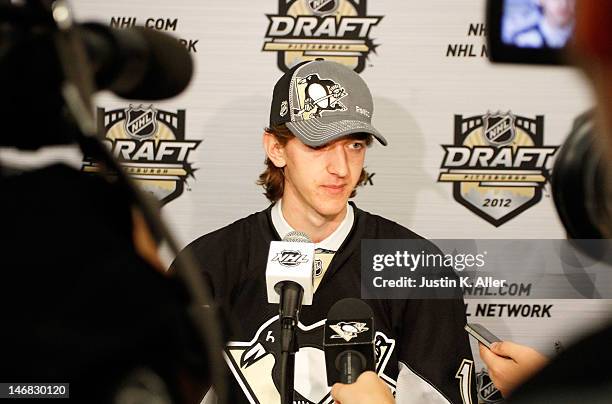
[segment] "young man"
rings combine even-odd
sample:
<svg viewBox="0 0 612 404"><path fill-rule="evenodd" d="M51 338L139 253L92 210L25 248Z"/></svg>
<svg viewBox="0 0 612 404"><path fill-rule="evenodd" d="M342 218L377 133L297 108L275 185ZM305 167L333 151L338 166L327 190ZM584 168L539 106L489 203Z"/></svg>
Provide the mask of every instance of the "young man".
<svg viewBox="0 0 612 404"><path fill-rule="evenodd" d="M541 16L538 22L534 25L520 31L513 35L513 40L514 44L520 47L535 48L561 48L565 46L572 33L574 25L574 16L575 0L538 0L541 12Z"/></svg>
<svg viewBox="0 0 612 404"><path fill-rule="evenodd" d="M216 300L230 316L240 321L241 330L234 331L224 353L234 379L232 403L279 403L280 360L278 305L267 303L265 272L270 241L282 239L290 231L297 230L307 233L316 246L315 269L315 293L312 306L302 306L297 333L299 348L295 361L294 403L333 403L326 381L325 360L322 346L325 318L332 304L346 297L360 298L360 243L362 239L386 239L419 238L416 234L396 223L361 210L348 201L366 174L363 169L366 147L375 137L384 146L388 142L371 124L373 101L368 88L359 75L342 65L327 61L312 61L300 64L289 71L278 81L274 89L269 126L263 136L267 168L259 179L272 203L268 209L254 214L196 240L187 247L194 254L211 286ZM464 303L460 300L367 300L374 313L377 362L376 372L396 394L398 403L475 403L472 356L464 328L465 320ZM467 379L461 379L460 371L467 371Z"/></svg>

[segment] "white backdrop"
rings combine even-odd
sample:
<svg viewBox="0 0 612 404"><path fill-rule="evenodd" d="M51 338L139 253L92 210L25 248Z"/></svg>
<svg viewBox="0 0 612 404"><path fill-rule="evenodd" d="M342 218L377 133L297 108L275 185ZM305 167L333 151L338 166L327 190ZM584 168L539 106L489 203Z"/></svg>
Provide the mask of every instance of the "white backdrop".
<svg viewBox="0 0 612 404"><path fill-rule="evenodd" d="M367 155L367 170L374 172L373 183L360 189L355 201L362 208L394 220L428 238L564 238L564 233L553 206L549 185L545 186L541 201L507 222L497 227L467 209L453 198L452 184L437 182L444 153L441 145L454 144L454 115L467 117L501 111L529 118L544 115L544 146L561 145L575 116L591 106L593 101L585 80L572 68L492 65L480 54L485 39L480 35L469 35L470 24L484 24L484 0L369 0L366 5L366 16L384 16L370 31L370 38L378 47L369 56L361 73L375 97L374 125L389 139L389 147L374 145ZM262 52L269 20L265 14L279 14L279 1L231 1L175 0L171 2L135 0L79 0L73 4L79 18L110 24L112 18L136 18L137 25L143 25L148 18L176 20L176 29L170 32L195 44L196 74L188 90L178 97L154 104L155 108L174 112L184 108L186 120L185 139L203 141L188 157L197 170L179 197L165 205L164 213L183 245L197 237L269 205L255 181L263 168L262 131L268 120L273 85L281 75L275 52ZM612 311L611 303L604 301L514 301L513 304L552 304L550 318L510 317L494 309L491 317L475 316L476 306L488 301L471 299L467 304L468 320L481 322L501 337L528 344L551 355L555 344L566 345L578 335L602 322ZM102 93L96 104L108 110L127 108L130 103ZM473 45L474 56L447 56L449 48L456 45ZM507 302L496 300L487 303L499 304Z"/></svg>

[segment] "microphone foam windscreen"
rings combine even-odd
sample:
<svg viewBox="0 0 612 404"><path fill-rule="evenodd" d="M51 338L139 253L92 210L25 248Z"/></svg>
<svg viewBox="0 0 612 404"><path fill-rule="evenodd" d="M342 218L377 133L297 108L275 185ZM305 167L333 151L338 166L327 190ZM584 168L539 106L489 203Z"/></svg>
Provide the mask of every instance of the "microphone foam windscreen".
<svg viewBox="0 0 612 404"><path fill-rule="evenodd" d="M328 321L349 319L368 318L373 318L373 311L369 305L360 299L354 298L345 298L336 302L329 311L327 317Z"/></svg>
<svg viewBox="0 0 612 404"><path fill-rule="evenodd" d="M287 233L283 239L283 241L290 242L299 242L310 243L312 242L308 235L306 233L298 231L292 231L288 233Z"/></svg>

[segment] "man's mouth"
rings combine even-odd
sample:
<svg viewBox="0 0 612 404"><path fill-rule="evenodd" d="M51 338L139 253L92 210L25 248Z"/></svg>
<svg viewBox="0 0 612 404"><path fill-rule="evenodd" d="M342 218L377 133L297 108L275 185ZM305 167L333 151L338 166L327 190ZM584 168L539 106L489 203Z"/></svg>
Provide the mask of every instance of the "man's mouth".
<svg viewBox="0 0 612 404"><path fill-rule="evenodd" d="M346 186L346 184L325 184L327 185L322 185L322 188L326 190L328 192L332 194L339 194L343 192Z"/></svg>

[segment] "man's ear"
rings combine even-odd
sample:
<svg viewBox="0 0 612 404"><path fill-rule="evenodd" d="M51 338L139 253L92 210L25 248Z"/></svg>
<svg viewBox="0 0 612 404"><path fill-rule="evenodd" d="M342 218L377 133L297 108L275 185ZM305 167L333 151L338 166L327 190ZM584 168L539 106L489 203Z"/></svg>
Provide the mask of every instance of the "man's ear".
<svg viewBox="0 0 612 404"><path fill-rule="evenodd" d="M263 137L263 142L264 148L268 158L275 166L279 168L283 168L286 164L285 155L285 151L284 147L271 132L264 132Z"/></svg>

